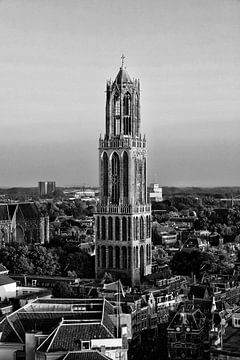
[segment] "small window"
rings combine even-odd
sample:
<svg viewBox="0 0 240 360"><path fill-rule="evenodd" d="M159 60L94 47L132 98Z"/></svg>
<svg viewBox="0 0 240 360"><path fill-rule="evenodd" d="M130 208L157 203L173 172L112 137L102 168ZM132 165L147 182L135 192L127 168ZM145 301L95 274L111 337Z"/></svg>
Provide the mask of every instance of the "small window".
<svg viewBox="0 0 240 360"><path fill-rule="evenodd" d="M32 280L32 286L36 287L37 281L38 280Z"/></svg>
<svg viewBox="0 0 240 360"><path fill-rule="evenodd" d="M87 350L90 349L90 341L82 341L82 345L81 349L83 350Z"/></svg>

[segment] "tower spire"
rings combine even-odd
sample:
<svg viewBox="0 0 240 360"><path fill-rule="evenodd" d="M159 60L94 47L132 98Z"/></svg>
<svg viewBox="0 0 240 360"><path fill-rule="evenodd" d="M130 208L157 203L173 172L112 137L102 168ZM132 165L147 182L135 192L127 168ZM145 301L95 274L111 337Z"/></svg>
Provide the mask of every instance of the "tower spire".
<svg viewBox="0 0 240 360"><path fill-rule="evenodd" d="M123 70L124 64L125 57L123 53L122 52L121 61L121 67Z"/></svg>

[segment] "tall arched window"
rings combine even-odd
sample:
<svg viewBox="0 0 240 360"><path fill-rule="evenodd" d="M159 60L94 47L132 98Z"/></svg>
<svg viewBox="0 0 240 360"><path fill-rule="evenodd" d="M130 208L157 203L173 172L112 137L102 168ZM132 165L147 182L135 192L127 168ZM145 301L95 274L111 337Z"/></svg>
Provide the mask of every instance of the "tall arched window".
<svg viewBox="0 0 240 360"><path fill-rule="evenodd" d="M139 170L138 176L139 192L139 201L142 205L143 201L143 194L144 196L143 191L143 165L141 161L139 161L139 165L138 172Z"/></svg>
<svg viewBox="0 0 240 360"><path fill-rule="evenodd" d="M102 160L102 166L103 182L103 196L107 197L108 195L108 157L106 153L104 152Z"/></svg>
<svg viewBox="0 0 240 360"><path fill-rule="evenodd" d="M127 241L127 221L126 217L123 217L122 220L122 239L123 241Z"/></svg>
<svg viewBox="0 0 240 360"><path fill-rule="evenodd" d="M148 265L149 263L149 244L147 244L146 247L146 261Z"/></svg>
<svg viewBox="0 0 240 360"><path fill-rule="evenodd" d="M131 110L131 95L128 93L127 92L124 96L123 103L123 114L127 116L127 115L130 116Z"/></svg>
<svg viewBox="0 0 240 360"><path fill-rule="evenodd" d="M141 215L140 222L140 240L143 240L144 238L144 221L142 216Z"/></svg>
<svg viewBox="0 0 240 360"><path fill-rule="evenodd" d="M136 221L134 216L133 221L133 239L136 240Z"/></svg>
<svg viewBox="0 0 240 360"><path fill-rule="evenodd" d="M122 263L123 269L126 269L127 267L127 249L124 245L124 247L122 247Z"/></svg>
<svg viewBox="0 0 240 360"><path fill-rule="evenodd" d="M128 195L129 191L128 182L129 172L128 167L129 169L128 159L128 155L125 151L123 155L123 196L125 201L127 202L128 200Z"/></svg>
<svg viewBox="0 0 240 360"><path fill-rule="evenodd" d="M118 246L115 247L115 252L116 266L117 269L120 269L120 250Z"/></svg>
<svg viewBox="0 0 240 360"><path fill-rule="evenodd" d="M108 262L109 268L113 268L113 247L111 246L109 246L108 251L109 260Z"/></svg>
<svg viewBox="0 0 240 360"><path fill-rule="evenodd" d="M148 221L147 225L148 229L147 228L148 233L148 237L151 237L151 219L149 215L148 217Z"/></svg>
<svg viewBox="0 0 240 360"><path fill-rule="evenodd" d="M117 205L119 204L120 190L120 164L119 157L115 151L112 157L112 203Z"/></svg>
<svg viewBox="0 0 240 360"><path fill-rule="evenodd" d="M116 217L115 220L115 240L118 241L120 240L120 221L118 217Z"/></svg>
<svg viewBox="0 0 240 360"><path fill-rule="evenodd" d="M140 267L139 266L139 264L138 257L139 259L138 249L138 245L136 248L136 268Z"/></svg>
<svg viewBox="0 0 240 360"><path fill-rule="evenodd" d="M132 240L131 239L131 217L128 217L128 241Z"/></svg>
<svg viewBox="0 0 240 360"><path fill-rule="evenodd" d="M139 238L139 221L138 217L136 217L135 228L136 236L136 240L140 239Z"/></svg>
<svg viewBox="0 0 240 360"><path fill-rule="evenodd" d="M97 254L96 252L97 260L97 266L100 267L100 248L101 247L97 246Z"/></svg>
<svg viewBox="0 0 240 360"><path fill-rule="evenodd" d="M102 236L102 240L106 240L106 220L104 216L103 215L101 220L102 222L102 227L101 231L102 229L102 234L101 234Z"/></svg>
<svg viewBox="0 0 240 360"><path fill-rule="evenodd" d="M117 95L115 95L114 102L114 131L114 135L120 135L121 128L120 127L120 112L121 114L120 105L120 97Z"/></svg>
<svg viewBox="0 0 240 360"><path fill-rule="evenodd" d="M146 203L147 199L147 195L146 180L147 176L146 171L146 158L144 158L144 166L143 164L144 168L143 180L144 192L144 204Z"/></svg>
<svg viewBox="0 0 240 360"><path fill-rule="evenodd" d="M108 240L113 240L113 221L112 217L109 217L108 220Z"/></svg>
<svg viewBox="0 0 240 360"><path fill-rule="evenodd" d="M106 247L104 246L101 247L102 255L102 268L106 268Z"/></svg>
<svg viewBox="0 0 240 360"><path fill-rule="evenodd" d="M100 237L100 221L99 216L97 216L96 221L96 238L99 239Z"/></svg>
<svg viewBox="0 0 240 360"><path fill-rule="evenodd" d="M130 246L128 249L128 268L130 269L131 268L132 258L132 250Z"/></svg>
<svg viewBox="0 0 240 360"><path fill-rule="evenodd" d="M131 133L131 97L129 93L126 93L123 100L123 134L126 135L130 135Z"/></svg>

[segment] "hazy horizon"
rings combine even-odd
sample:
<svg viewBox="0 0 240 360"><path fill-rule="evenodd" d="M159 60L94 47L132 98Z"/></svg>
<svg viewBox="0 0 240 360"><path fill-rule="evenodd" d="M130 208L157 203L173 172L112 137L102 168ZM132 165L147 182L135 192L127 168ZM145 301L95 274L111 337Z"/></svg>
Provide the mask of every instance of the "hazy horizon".
<svg viewBox="0 0 240 360"><path fill-rule="evenodd" d="M139 78L141 83L141 100L142 134L146 133L148 153L148 183L156 182L163 186L188 186L201 187L238 186L240 177L239 155L240 151L239 135L240 131L240 0L156 0L144 1L124 0L120 2L91 0L1 0L0 5L0 130L1 140L0 163L0 187L26 186L36 186L39 180L54 180L59 187L67 184L98 185L98 136L105 131L105 80L116 77L121 61L121 54L125 53L127 70L132 78Z"/></svg>

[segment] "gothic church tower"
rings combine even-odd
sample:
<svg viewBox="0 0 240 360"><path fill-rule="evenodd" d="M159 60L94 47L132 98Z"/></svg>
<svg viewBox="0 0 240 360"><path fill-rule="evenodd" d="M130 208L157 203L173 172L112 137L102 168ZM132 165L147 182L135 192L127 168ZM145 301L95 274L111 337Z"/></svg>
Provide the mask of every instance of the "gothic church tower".
<svg viewBox="0 0 240 360"><path fill-rule="evenodd" d="M114 82L107 80L106 89L106 129L104 138L99 140L99 165L100 199L95 216L96 252L95 272L97 278L101 278L105 272L111 273L115 279L119 278L124 282L132 285L139 284L143 276L151 273L151 209L147 201L146 158L146 139L141 137L140 128L140 85L139 80L132 80L124 67L122 56L122 65Z"/></svg>

